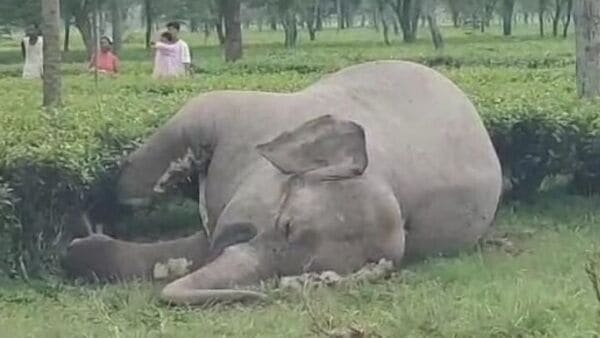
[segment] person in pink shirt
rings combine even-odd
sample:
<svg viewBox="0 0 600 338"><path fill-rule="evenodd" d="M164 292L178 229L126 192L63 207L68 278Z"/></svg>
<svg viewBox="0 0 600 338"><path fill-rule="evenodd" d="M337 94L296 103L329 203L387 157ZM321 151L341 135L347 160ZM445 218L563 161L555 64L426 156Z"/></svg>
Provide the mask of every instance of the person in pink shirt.
<svg viewBox="0 0 600 338"><path fill-rule="evenodd" d="M169 32L163 32L160 37L160 41L153 43L153 47L156 51L155 56L153 76L156 79L177 77L182 75L177 57L179 51L179 47L175 42L173 35Z"/></svg>
<svg viewBox="0 0 600 338"><path fill-rule="evenodd" d="M100 41L100 52L96 58L96 54L92 55L90 62L89 69L92 73L97 67L99 73L103 73L107 74L114 75L119 73L119 59L112 51L112 41L108 36L103 36Z"/></svg>

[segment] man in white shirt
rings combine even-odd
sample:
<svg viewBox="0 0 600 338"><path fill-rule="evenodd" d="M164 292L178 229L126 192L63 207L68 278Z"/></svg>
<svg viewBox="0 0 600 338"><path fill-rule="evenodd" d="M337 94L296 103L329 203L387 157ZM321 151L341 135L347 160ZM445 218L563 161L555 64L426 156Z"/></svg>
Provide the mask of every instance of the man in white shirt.
<svg viewBox="0 0 600 338"><path fill-rule="evenodd" d="M180 24L177 22L169 22L166 27L168 31L173 37L175 41L175 45L179 47L177 51L173 57L176 58L176 63L182 67L178 71L179 74L184 75L191 75L191 56L189 47L187 43L183 40L178 37L180 29Z"/></svg>

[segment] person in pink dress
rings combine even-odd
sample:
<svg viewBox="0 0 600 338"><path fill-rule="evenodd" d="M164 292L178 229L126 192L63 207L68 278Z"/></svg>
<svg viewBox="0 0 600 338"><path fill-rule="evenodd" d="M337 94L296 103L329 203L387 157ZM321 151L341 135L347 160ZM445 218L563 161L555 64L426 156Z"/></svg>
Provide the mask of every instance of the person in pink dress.
<svg viewBox="0 0 600 338"><path fill-rule="evenodd" d="M89 66L89 71L92 72L97 68L99 73L107 74L111 75L115 75L119 73L119 66L120 62L118 57L112 52L112 41L108 36L103 36L100 41L100 52L97 57L96 54L92 55Z"/></svg>
<svg viewBox="0 0 600 338"><path fill-rule="evenodd" d="M163 32L160 37L160 41L153 43L153 47L156 51L155 56L153 76L155 79L166 78L172 78L184 75L179 69L180 68L178 63L177 54L179 51L179 46L175 44L175 40L172 34L168 32Z"/></svg>

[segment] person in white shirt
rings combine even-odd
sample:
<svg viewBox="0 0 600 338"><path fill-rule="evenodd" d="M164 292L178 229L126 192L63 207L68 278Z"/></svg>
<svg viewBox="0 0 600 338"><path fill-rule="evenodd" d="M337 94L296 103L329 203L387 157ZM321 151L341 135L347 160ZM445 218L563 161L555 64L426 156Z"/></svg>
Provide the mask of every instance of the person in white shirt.
<svg viewBox="0 0 600 338"><path fill-rule="evenodd" d="M43 38L41 32L37 27L33 26L28 28L26 32L26 36L21 42L22 55L24 59L24 64L22 74L23 79L41 79L43 75Z"/></svg>
<svg viewBox="0 0 600 338"><path fill-rule="evenodd" d="M176 58L176 63L181 67L176 71L182 75L191 75L191 55L189 47L187 43L183 40L179 38L180 24L177 22L169 22L166 27L168 31L173 37L175 41L175 45L178 46L176 53L172 57Z"/></svg>

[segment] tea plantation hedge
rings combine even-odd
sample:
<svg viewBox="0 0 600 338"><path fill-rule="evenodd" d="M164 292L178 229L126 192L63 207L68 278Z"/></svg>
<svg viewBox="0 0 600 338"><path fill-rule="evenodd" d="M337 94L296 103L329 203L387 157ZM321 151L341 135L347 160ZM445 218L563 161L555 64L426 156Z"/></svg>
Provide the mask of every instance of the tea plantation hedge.
<svg viewBox="0 0 600 338"><path fill-rule="evenodd" d="M116 80L102 79L97 90L89 76L74 65L66 67L71 75L65 78L65 107L51 113L39 109L41 87L39 83L25 82L17 78L3 78L0 82L0 270L5 274L16 275L24 271L39 273L38 267L56 267L56 251L68 236L73 216L85 207L91 197L110 195L110 180L120 157L171 116L186 99L200 92L218 89L239 89L289 91L300 89L318 79L323 73L334 70L353 61L346 59L335 64L324 64L314 61L299 62L294 60L250 62L228 67L221 65L207 65L195 79L168 83L158 83L149 80L145 66L131 66L126 75ZM508 198L531 199L545 179L556 175L570 175L573 191L587 193L600 191L600 139L599 135L600 104L579 101L575 96L574 69L561 58L558 65L546 64L545 68L531 70L531 62L516 63L515 67L457 66L457 62L433 62L435 56L420 60L428 64L435 64L469 94L478 107L492 138L512 187Z"/></svg>

